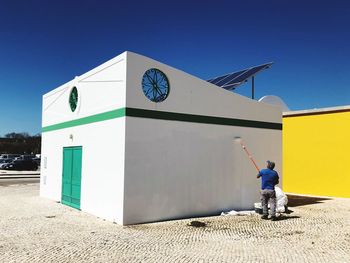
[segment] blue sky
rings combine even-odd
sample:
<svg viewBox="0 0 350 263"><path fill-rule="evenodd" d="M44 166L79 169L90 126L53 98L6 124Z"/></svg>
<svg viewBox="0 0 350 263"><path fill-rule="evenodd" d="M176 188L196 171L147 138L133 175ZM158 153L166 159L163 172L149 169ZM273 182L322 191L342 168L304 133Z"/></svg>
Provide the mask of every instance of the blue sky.
<svg viewBox="0 0 350 263"><path fill-rule="evenodd" d="M35 134L41 131L41 100L43 94L115 56L127 50L145 55L204 79L271 61L276 62L271 68L256 76L256 99L268 94L279 95L292 110L337 106L350 104L350 18L350 2L337 0L329 1L290 1L284 0L268 1L228 1L189 1L116 1L95 0L77 1L1 0L0 11L0 85L1 97L0 136L10 132L27 132ZM238 88L236 92L250 96L250 84Z"/></svg>

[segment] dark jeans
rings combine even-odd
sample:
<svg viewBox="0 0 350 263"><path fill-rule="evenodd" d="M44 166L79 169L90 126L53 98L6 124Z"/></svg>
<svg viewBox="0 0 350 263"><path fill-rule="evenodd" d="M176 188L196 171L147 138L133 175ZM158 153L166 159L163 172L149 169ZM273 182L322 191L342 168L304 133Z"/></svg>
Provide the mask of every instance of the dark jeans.
<svg viewBox="0 0 350 263"><path fill-rule="evenodd" d="M264 189L266 190L261 190L261 202L263 210L263 215L268 215L268 204L270 200L270 214L271 216L275 216L276 212L276 194L274 190L270 190Z"/></svg>

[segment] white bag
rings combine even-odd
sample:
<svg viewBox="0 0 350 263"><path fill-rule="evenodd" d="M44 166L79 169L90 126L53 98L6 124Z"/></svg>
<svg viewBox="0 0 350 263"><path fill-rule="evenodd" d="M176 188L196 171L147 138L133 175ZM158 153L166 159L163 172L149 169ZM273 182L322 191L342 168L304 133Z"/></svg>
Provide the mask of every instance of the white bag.
<svg viewBox="0 0 350 263"><path fill-rule="evenodd" d="M285 207L288 203L288 199L286 195L279 187L275 186L276 198L277 207L276 208L276 212L280 213L285 212Z"/></svg>
<svg viewBox="0 0 350 263"><path fill-rule="evenodd" d="M288 203L288 199L285 193L279 187L275 186L276 200L276 211L277 213L281 213L285 212L285 207L286 207ZM261 214L262 212L262 207L261 203L256 203L254 204L255 210L256 212ZM268 204L268 208L270 208L270 204Z"/></svg>

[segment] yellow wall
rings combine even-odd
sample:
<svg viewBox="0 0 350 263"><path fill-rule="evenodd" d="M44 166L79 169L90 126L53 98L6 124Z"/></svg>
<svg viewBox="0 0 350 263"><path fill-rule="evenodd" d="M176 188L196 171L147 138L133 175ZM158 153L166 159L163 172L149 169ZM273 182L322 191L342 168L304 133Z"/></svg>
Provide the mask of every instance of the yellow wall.
<svg viewBox="0 0 350 263"><path fill-rule="evenodd" d="M292 193L316 195L323 196L350 197L350 111L348 112L343 112L302 116L292 116L283 118L283 190Z"/></svg>

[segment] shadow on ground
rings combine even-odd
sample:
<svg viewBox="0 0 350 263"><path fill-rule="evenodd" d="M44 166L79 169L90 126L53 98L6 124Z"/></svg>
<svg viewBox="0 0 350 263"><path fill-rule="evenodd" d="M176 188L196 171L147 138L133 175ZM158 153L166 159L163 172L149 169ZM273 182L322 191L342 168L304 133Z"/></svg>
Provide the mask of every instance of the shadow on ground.
<svg viewBox="0 0 350 263"><path fill-rule="evenodd" d="M332 200L329 198L316 197L302 196L292 195L288 194L288 207L296 207L306 205L321 203L326 200Z"/></svg>

